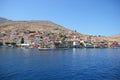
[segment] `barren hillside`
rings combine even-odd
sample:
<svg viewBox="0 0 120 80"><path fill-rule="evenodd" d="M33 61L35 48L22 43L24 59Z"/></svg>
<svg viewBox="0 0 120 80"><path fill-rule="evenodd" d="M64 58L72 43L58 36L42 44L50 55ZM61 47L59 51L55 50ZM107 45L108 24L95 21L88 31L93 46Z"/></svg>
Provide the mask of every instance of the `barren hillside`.
<svg viewBox="0 0 120 80"><path fill-rule="evenodd" d="M11 21L0 24L0 31L20 31L18 30L28 31L26 30L32 31L39 32L37 31L42 32L48 32L57 33L72 34L73 33L77 35L84 35L71 30L59 25L49 21L42 21L38 20L40 21Z"/></svg>
<svg viewBox="0 0 120 80"><path fill-rule="evenodd" d="M0 17L0 24L8 21L12 21L5 18Z"/></svg>
<svg viewBox="0 0 120 80"><path fill-rule="evenodd" d="M28 31L41 32L45 32L60 33L67 34L71 36L76 35L83 37L86 37L90 35L87 35L81 34L72 30L68 29L64 27L54 23L50 21L47 21L37 20L35 21L7 21L3 23L0 24L0 32L5 31L5 32L16 31L23 32ZM92 38L100 40L115 41L120 42L120 34L111 36L95 37Z"/></svg>

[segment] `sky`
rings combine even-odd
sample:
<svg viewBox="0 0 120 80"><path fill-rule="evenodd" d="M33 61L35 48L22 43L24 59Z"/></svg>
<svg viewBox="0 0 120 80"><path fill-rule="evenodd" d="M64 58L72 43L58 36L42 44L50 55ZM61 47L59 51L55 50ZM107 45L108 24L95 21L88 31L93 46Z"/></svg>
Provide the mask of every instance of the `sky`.
<svg viewBox="0 0 120 80"><path fill-rule="evenodd" d="M71 30L75 30L80 33L84 34L93 35L97 35L108 36L116 34L120 34L120 0L0 0L0 17L2 17L13 20L48 20L65 27L71 29Z"/></svg>

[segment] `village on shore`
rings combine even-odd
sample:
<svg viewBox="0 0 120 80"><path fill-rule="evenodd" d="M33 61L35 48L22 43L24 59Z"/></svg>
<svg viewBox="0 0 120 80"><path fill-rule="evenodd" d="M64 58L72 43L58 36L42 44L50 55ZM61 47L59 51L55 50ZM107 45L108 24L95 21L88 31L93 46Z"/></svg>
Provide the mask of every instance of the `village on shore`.
<svg viewBox="0 0 120 80"><path fill-rule="evenodd" d="M39 48L37 47L42 48L115 48L120 47L120 43L119 43L116 41L114 41L100 40L92 38L92 36L83 37L81 36L75 35L74 33L67 35L69 34L60 33L44 32L27 31L13 31L7 32L3 31L1 32L0 33L0 46L4 46L17 47L24 47Z"/></svg>

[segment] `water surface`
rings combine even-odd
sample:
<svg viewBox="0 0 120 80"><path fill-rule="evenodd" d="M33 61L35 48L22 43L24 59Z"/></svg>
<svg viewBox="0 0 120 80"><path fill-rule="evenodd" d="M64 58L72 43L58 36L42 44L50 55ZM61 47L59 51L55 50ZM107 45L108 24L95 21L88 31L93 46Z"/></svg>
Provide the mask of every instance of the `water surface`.
<svg viewBox="0 0 120 80"><path fill-rule="evenodd" d="M120 49L78 49L59 50L43 51L39 51L38 49L34 49L16 48L0 48L0 80L120 80Z"/></svg>

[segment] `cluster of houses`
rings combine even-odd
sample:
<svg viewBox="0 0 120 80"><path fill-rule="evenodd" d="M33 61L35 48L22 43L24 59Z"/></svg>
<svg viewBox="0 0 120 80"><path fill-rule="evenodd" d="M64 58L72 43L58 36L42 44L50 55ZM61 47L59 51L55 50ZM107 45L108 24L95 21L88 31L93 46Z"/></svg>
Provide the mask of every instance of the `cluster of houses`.
<svg viewBox="0 0 120 80"><path fill-rule="evenodd" d="M15 46L27 46L34 47L49 48L74 48L72 47L78 48L82 48L86 47L87 48L103 48L116 47L120 47L120 44L119 43L115 41L99 40L94 40L90 37L92 36L82 36L74 34L70 34L58 33L46 32L42 32L28 31L20 30L18 31L4 31L0 32L0 45Z"/></svg>

